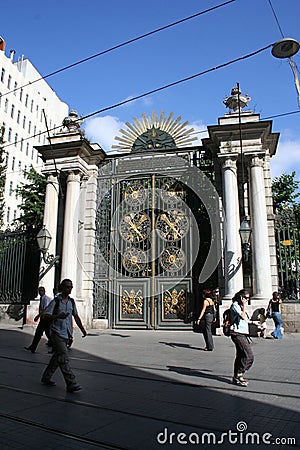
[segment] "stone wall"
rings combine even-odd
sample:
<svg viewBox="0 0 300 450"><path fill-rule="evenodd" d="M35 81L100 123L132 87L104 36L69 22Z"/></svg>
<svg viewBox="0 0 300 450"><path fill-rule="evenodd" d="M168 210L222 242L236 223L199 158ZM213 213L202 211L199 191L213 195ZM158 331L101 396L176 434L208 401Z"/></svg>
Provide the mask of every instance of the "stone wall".
<svg viewBox="0 0 300 450"><path fill-rule="evenodd" d="M289 302L287 303L283 303L281 308L283 323L283 327L285 332L289 332L298 333L300 332L300 303L298 302L293 303Z"/></svg>

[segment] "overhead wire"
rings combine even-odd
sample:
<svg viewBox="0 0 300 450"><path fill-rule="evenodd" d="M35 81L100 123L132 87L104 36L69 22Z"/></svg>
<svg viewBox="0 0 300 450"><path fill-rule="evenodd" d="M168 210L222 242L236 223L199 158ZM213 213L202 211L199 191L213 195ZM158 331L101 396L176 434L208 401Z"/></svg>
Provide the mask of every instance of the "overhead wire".
<svg viewBox="0 0 300 450"><path fill-rule="evenodd" d="M260 53L264 51L273 46L273 44L268 44L268 45L248 54L234 59L211 68L181 79L162 86L151 90L141 94L127 99L106 107L93 112L84 116L81 116L73 122L85 120L89 118L102 113L116 108L126 104L137 100L169 88L201 76L228 66L234 63L247 59ZM60 124L59 126L53 127L46 131L44 131L20 140L13 143L1 146L4 148L14 145L22 140L25 141L35 137L41 136L47 132L52 132L58 129L62 129Z"/></svg>
<svg viewBox="0 0 300 450"><path fill-rule="evenodd" d="M76 62L56 70L46 75L36 79L14 89L2 94L2 97L14 93L18 90L22 89L39 81L44 80L57 74L84 63L98 57L140 40L182 23L195 18L199 16L207 13L236 1L237 0L228 0L221 4L216 5L212 7L189 16L153 30L136 37L123 42L100 52L90 56L82 59Z"/></svg>

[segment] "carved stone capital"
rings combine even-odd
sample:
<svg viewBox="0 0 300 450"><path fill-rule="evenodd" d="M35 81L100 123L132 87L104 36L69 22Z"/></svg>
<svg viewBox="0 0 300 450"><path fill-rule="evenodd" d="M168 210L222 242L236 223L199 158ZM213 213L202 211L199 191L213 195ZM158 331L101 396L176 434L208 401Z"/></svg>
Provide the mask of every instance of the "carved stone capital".
<svg viewBox="0 0 300 450"><path fill-rule="evenodd" d="M236 170L237 166L236 164L237 160L237 154L220 154L222 155L218 155L218 156L221 166L223 170L227 169L231 169Z"/></svg>
<svg viewBox="0 0 300 450"><path fill-rule="evenodd" d="M58 178L57 173L51 173L47 174L46 184L47 183L48 184L57 184L58 182Z"/></svg>
<svg viewBox="0 0 300 450"><path fill-rule="evenodd" d="M75 172L71 171L68 173L67 182L76 182L80 183L80 181L81 177L79 172Z"/></svg>
<svg viewBox="0 0 300 450"><path fill-rule="evenodd" d="M252 155L249 159L249 163L248 163L250 168L256 167L260 167L263 168L264 164L264 155L262 154L255 154L257 155Z"/></svg>

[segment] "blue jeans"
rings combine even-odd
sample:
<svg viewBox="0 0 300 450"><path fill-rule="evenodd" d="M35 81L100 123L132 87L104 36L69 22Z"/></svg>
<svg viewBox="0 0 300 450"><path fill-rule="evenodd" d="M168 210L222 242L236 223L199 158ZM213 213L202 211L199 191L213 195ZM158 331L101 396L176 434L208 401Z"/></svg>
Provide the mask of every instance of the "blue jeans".
<svg viewBox="0 0 300 450"><path fill-rule="evenodd" d="M282 322L282 318L280 313L278 312L274 312L273 311L272 316L275 326L275 330L270 334L276 339L281 339L283 336L281 330Z"/></svg>

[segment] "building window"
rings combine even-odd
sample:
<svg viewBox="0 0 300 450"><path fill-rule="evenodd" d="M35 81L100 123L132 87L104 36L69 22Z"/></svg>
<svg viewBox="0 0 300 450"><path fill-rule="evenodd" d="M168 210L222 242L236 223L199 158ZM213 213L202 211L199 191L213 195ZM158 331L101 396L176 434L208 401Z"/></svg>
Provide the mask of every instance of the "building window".
<svg viewBox="0 0 300 450"><path fill-rule="evenodd" d="M22 165L21 161L19 161L18 166L19 173L21 173L22 169Z"/></svg>
<svg viewBox="0 0 300 450"><path fill-rule="evenodd" d="M9 187L9 194L11 197L13 190L13 183L11 180Z"/></svg>
<svg viewBox="0 0 300 450"><path fill-rule="evenodd" d="M29 98L28 94L26 94L25 101L25 105L27 108L28 104L28 96Z"/></svg>
<svg viewBox="0 0 300 450"><path fill-rule="evenodd" d="M10 89L11 85L11 76L9 75L8 77L7 88Z"/></svg>
<svg viewBox="0 0 300 450"><path fill-rule="evenodd" d="M36 135L36 126L34 126L34 128L33 133L35 137Z"/></svg>
<svg viewBox="0 0 300 450"><path fill-rule="evenodd" d="M1 107L2 94L0 91L0 105Z"/></svg>
<svg viewBox="0 0 300 450"><path fill-rule="evenodd" d="M36 118L38 118L39 111L39 107L37 104L36 106Z"/></svg>
<svg viewBox="0 0 300 450"><path fill-rule="evenodd" d="M8 109L8 99L5 100L4 112L7 113Z"/></svg>
<svg viewBox="0 0 300 450"><path fill-rule="evenodd" d="M28 133L32 132L31 131L31 121L29 121L28 126Z"/></svg>
<svg viewBox="0 0 300 450"><path fill-rule="evenodd" d="M16 219L17 215L17 211L15 209L14 211L14 221Z"/></svg>
<svg viewBox="0 0 300 450"><path fill-rule="evenodd" d="M29 150L29 144L27 141L26 148L26 156L28 156Z"/></svg>
<svg viewBox="0 0 300 450"><path fill-rule="evenodd" d="M11 138L12 130L13 129L9 128L8 133L8 142L11 142Z"/></svg>
<svg viewBox="0 0 300 450"><path fill-rule="evenodd" d="M23 121L23 129L25 129L26 120L26 116L24 116Z"/></svg>
<svg viewBox="0 0 300 450"><path fill-rule="evenodd" d="M24 142L22 137L20 144L20 150L22 153L23 149L23 144Z"/></svg>
<svg viewBox="0 0 300 450"><path fill-rule="evenodd" d="M34 103L33 99L31 102L30 111L33 112L33 107Z"/></svg>
<svg viewBox="0 0 300 450"><path fill-rule="evenodd" d="M12 171L14 171L15 165L15 157L13 157L12 160Z"/></svg>
<svg viewBox="0 0 300 450"><path fill-rule="evenodd" d="M1 82L4 83L5 74L5 70L6 69L2 68L1 75Z"/></svg>
<svg viewBox="0 0 300 450"><path fill-rule="evenodd" d="M20 121L20 114L21 114L20 110L18 110L17 117L17 122L19 125Z"/></svg>
<svg viewBox="0 0 300 450"><path fill-rule="evenodd" d="M11 118L15 117L14 116L14 111L15 107L13 104L11 107Z"/></svg>
<svg viewBox="0 0 300 450"><path fill-rule="evenodd" d="M20 95L19 100L22 101L23 95L23 88L21 88L20 91Z"/></svg>
<svg viewBox="0 0 300 450"><path fill-rule="evenodd" d="M7 210L7 216L6 217L8 223L10 220L10 207L8 207Z"/></svg>
<svg viewBox="0 0 300 450"><path fill-rule="evenodd" d="M5 160L5 164L6 168L8 165L8 161L9 157L7 153L6 155Z"/></svg>
<svg viewBox="0 0 300 450"><path fill-rule="evenodd" d="M16 93L18 85L16 81L14 84L14 94L16 97Z"/></svg>
<svg viewBox="0 0 300 450"><path fill-rule="evenodd" d="M34 148L32 148L32 152L31 157L32 161L34 158Z"/></svg>
<svg viewBox="0 0 300 450"><path fill-rule="evenodd" d="M17 145L18 139L18 135L19 134L15 133L15 147Z"/></svg>

